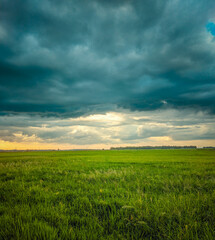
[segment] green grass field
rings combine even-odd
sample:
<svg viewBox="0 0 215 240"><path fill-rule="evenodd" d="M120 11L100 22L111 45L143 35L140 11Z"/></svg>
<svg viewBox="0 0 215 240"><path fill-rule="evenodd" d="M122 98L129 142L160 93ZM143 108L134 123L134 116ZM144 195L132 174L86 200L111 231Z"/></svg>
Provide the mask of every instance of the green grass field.
<svg viewBox="0 0 215 240"><path fill-rule="evenodd" d="M129 151L65 151L0 153L0 239L84 239L174 239L215 239L215 151L209 150L127 150Z"/></svg>

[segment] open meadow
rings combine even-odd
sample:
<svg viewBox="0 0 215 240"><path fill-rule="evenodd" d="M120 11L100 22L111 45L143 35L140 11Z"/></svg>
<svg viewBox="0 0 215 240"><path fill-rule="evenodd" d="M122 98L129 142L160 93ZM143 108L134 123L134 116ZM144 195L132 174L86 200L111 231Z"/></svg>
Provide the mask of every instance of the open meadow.
<svg viewBox="0 0 215 240"><path fill-rule="evenodd" d="M6 152L0 153L0 239L81 239L171 239L206 239L211 240L215 238L215 150L123 150L121 151L61 151L39 152Z"/></svg>

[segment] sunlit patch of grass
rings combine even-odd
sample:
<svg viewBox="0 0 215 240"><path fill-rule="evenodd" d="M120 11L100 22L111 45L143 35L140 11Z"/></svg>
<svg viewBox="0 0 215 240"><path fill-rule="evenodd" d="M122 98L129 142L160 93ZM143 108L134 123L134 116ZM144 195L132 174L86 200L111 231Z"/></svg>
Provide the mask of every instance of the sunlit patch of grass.
<svg viewBox="0 0 215 240"><path fill-rule="evenodd" d="M4 153L0 153L0 239L110 239L212 239L215 234L214 226L215 218L215 152L208 150L147 150L145 151L108 151L46 152Z"/></svg>

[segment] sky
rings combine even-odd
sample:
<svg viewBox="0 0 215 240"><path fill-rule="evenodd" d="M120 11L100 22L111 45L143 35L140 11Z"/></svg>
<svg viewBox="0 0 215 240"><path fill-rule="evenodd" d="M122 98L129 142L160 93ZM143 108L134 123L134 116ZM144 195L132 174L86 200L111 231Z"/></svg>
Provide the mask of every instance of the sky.
<svg viewBox="0 0 215 240"><path fill-rule="evenodd" d="M0 149L64 149L109 148L113 146L179 145L215 146L215 0L186 1L172 0L76 0L15 0L0 0Z"/></svg>

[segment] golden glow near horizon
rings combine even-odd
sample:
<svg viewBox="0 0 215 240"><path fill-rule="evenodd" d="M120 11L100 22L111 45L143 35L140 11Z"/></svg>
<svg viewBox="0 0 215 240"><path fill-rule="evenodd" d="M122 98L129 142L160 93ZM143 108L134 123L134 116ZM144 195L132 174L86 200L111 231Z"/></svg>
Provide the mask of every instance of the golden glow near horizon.
<svg viewBox="0 0 215 240"><path fill-rule="evenodd" d="M129 112L108 112L104 114L93 114L86 116L65 119L51 118L41 118L34 120L33 117L27 116L24 120L17 118L8 117L5 121L13 121L18 124L16 120L27 121L32 120L33 123L29 126L23 127L13 127L8 134L8 138L0 137L0 149L5 150L20 150L33 149L37 150L46 149L108 149L112 147L139 146L147 146L176 145L180 146L185 145L194 145L198 147L211 146L215 145L215 139L206 139L200 140L195 136L201 136L209 132L212 125L210 120L206 123L189 124L189 121L196 118L195 114L191 115L187 114L187 118L178 116L179 112L172 110L173 111ZM189 139L190 135L194 135L194 140ZM204 119L205 115L197 115ZM5 129L4 136L8 130ZM179 139L175 141L174 136Z"/></svg>
<svg viewBox="0 0 215 240"><path fill-rule="evenodd" d="M164 141L160 141L156 140L153 138L151 138L151 141L135 144L99 144L83 145L61 144L54 143L50 144L48 143L30 142L32 143L24 142L20 143L18 142L14 142L0 141L0 150L56 150L61 149L59 150L78 149L109 149L112 147L119 147L134 146L132 147L139 146L160 146L164 145L169 146L189 146L193 145L202 148L200 147L209 146L214 146L215 141L213 140L204 140L182 141L169 141L171 140Z"/></svg>

